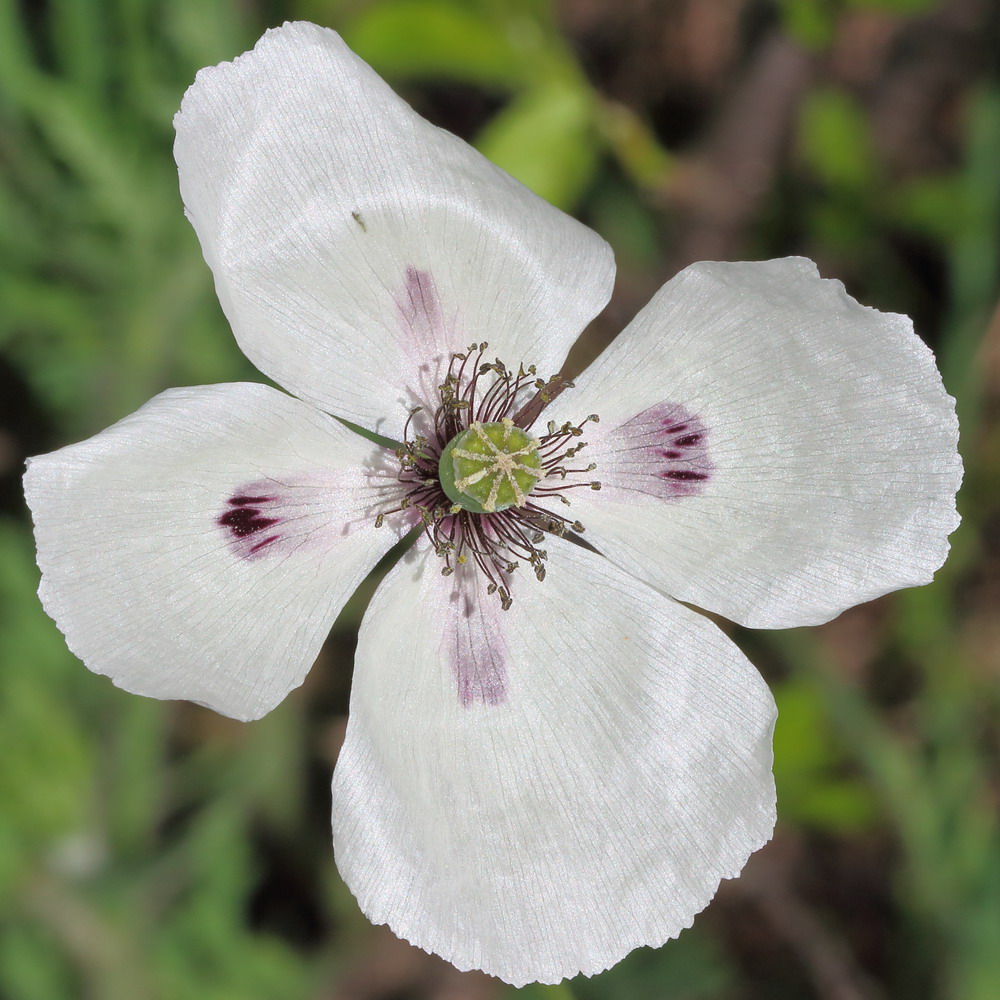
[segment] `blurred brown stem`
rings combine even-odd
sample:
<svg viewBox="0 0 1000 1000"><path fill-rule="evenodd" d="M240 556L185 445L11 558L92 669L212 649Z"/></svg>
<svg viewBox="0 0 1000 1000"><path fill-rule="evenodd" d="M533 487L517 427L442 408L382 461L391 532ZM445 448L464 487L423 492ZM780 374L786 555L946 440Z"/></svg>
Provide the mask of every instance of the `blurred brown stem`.
<svg viewBox="0 0 1000 1000"><path fill-rule="evenodd" d="M668 199L677 216L677 230L667 270L672 274L696 260L728 260L740 252L745 235L773 181L802 97L811 78L812 60L810 54L782 34L775 32L760 45L741 85L734 90L698 151L679 163L670 180Z"/></svg>
<svg viewBox="0 0 1000 1000"><path fill-rule="evenodd" d="M795 954L810 977L821 1000L880 1000L882 994L871 980L857 965L844 943L828 930L815 913L794 890L788 861L778 849L780 842L776 842L756 855L735 885L741 893L752 901L787 945Z"/></svg>

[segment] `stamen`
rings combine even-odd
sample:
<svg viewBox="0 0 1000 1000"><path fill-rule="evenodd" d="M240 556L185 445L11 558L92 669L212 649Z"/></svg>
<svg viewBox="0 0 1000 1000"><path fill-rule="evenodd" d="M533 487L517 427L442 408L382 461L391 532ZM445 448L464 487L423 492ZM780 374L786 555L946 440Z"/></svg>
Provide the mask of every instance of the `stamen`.
<svg viewBox="0 0 1000 1000"><path fill-rule="evenodd" d="M536 504L533 498L570 504L566 491L584 486L599 490L599 482L577 479L597 466L578 467L570 461L584 446L584 424L599 419L593 413L578 424L548 422L545 433L535 438L529 432L547 404L573 384L560 376L540 380L533 366L512 371L499 359L485 361L485 341L453 354L438 393L439 402L426 435L411 435L413 421L422 408L412 409L404 426L404 444L395 452L400 466L396 479L406 491L396 506L376 515L375 527L383 526L385 517L406 512L420 524L442 563L442 575L451 575L457 566L471 563L485 577L487 593L497 595L505 611L513 602L507 579L523 560L529 564L538 580L544 580L546 551L537 547L547 534L583 533L584 525ZM536 391L526 403L523 398L532 387Z"/></svg>

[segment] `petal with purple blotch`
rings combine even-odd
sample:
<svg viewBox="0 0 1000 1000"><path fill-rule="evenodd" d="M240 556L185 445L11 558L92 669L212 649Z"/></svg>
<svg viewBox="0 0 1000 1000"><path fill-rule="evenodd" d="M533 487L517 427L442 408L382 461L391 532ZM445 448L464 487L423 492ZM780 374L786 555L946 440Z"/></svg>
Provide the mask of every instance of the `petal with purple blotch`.
<svg viewBox="0 0 1000 1000"><path fill-rule="evenodd" d="M915 335L909 318L864 307L848 296L840 282L820 278L812 261L791 258L764 262L694 264L667 283L612 345L552 406L552 419L594 411L602 421L588 432L587 458L599 466L593 475L613 487L604 492L575 491L572 510L588 530L587 538L602 552L664 593L757 628L822 623L850 606L898 588L926 583L947 556L947 536L956 526L955 493L962 477L953 400L947 395L930 351ZM666 406L692 426L663 444L664 462L687 462L672 481L700 488L652 503L647 492L622 490L616 477L635 469L635 456L651 457L643 429Z"/></svg>
<svg viewBox="0 0 1000 1000"><path fill-rule="evenodd" d="M340 607L405 525L373 530L374 511L396 487L381 450L309 405L264 385L232 384L169 390L92 439L31 460L25 479L25 492L35 520L42 602L86 665L129 691L154 697L196 700L232 717L247 719L265 714L304 679Z"/></svg>

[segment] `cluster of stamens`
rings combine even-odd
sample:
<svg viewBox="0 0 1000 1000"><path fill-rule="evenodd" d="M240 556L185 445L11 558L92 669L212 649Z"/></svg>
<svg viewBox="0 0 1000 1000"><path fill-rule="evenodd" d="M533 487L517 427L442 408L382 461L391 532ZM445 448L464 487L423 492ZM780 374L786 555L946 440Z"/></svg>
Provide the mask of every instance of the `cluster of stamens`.
<svg viewBox="0 0 1000 1000"><path fill-rule="evenodd" d="M404 430L404 443L395 451L399 464L397 479L405 491L398 505L377 515L375 524L380 527L385 517L403 511L418 512L420 525L444 562L442 572L447 576L470 561L487 577L487 592L497 594L505 611L512 603L507 579L523 559L541 581L545 575L546 551L538 547L547 534L583 533L583 524L539 505L538 501L571 503L565 493L574 488L600 489L600 482L573 478L595 470L594 464L578 468L573 460L586 445L581 439L585 423L599 419L591 414L578 424L548 422L543 434L529 433L550 401L573 384L557 375L547 380L537 377L534 366L511 371L499 360L485 361L486 342L452 355L446 377L438 389L439 403L423 434L411 431L422 406L411 411Z"/></svg>

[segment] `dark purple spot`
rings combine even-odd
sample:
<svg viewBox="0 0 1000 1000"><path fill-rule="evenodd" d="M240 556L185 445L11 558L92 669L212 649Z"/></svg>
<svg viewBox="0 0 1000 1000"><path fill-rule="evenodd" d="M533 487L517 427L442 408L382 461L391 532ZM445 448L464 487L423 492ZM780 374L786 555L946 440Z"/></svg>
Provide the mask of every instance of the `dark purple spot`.
<svg viewBox="0 0 1000 1000"><path fill-rule="evenodd" d="M275 498L266 496L249 496L240 495L230 498L227 502L230 506L239 506L257 505L274 501Z"/></svg>
<svg viewBox="0 0 1000 1000"><path fill-rule="evenodd" d="M218 523L223 526L229 528L233 535L237 537L245 537L270 527L277 523L279 519L275 518L263 517L259 509L246 507L240 507L228 511L220 517Z"/></svg>
<svg viewBox="0 0 1000 1000"><path fill-rule="evenodd" d="M701 434L693 433L680 438L676 438L674 441L674 446L687 447L700 443L702 437Z"/></svg>
<svg viewBox="0 0 1000 1000"><path fill-rule="evenodd" d="M666 432L670 434L682 432L687 429L688 425L687 423L674 424L673 421L668 419L663 421L663 425L666 429Z"/></svg>
<svg viewBox="0 0 1000 1000"><path fill-rule="evenodd" d="M708 474L697 472L691 470L679 469L677 470L668 470L660 474L661 478L677 481L702 481L708 479Z"/></svg>
<svg viewBox="0 0 1000 1000"><path fill-rule="evenodd" d="M666 450L661 452L662 456L666 458L675 460L682 457L682 452L674 450Z"/></svg>

